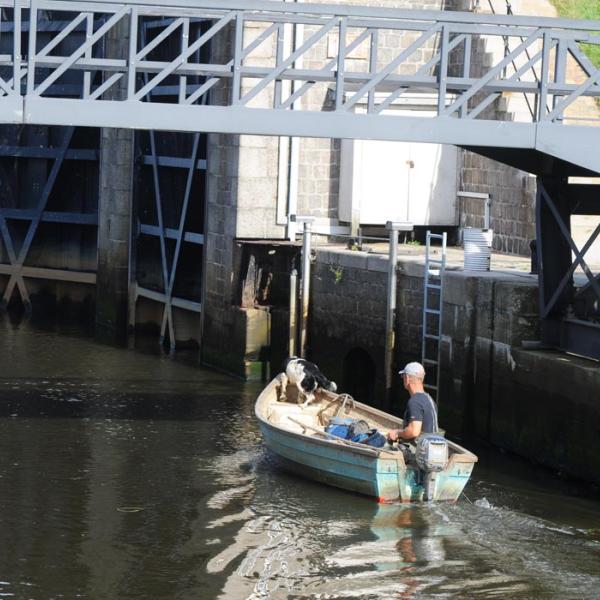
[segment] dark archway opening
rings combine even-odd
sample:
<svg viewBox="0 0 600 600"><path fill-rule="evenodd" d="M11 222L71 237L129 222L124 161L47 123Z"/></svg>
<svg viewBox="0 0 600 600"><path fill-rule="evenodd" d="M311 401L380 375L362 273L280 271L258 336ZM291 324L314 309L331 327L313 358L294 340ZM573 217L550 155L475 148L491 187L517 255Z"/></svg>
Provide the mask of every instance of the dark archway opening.
<svg viewBox="0 0 600 600"><path fill-rule="evenodd" d="M374 393L376 373L376 366L370 355L364 349L356 347L350 350L344 359L343 366L343 385L342 390L348 393L357 400L371 405L375 402Z"/></svg>

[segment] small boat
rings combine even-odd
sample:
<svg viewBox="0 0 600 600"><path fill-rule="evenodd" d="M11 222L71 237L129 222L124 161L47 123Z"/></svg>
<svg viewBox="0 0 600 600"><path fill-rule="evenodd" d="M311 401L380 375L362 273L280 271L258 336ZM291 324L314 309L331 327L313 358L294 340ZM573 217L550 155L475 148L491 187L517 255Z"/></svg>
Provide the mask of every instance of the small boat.
<svg viewBox="0 0 600 600"><path fill-rule="evenodd" d="M377 498L381 502L457 501L469 479L477 458L473 453L448 440L444 465L436 472L425 472L418 462L415 443L403 444L399 447L389 445L379 448L356 442L329 433L325 430L332 418L344 418L364 421L384 435L390 430L404 427L401 419L354 400L346 394L337 394L322 390L316 391L315 400L305 407L298 402L296 385L284 385L280 374L272 380L261 393L256 401L255 412L266 445L291 471L326 484Z"/></svg>

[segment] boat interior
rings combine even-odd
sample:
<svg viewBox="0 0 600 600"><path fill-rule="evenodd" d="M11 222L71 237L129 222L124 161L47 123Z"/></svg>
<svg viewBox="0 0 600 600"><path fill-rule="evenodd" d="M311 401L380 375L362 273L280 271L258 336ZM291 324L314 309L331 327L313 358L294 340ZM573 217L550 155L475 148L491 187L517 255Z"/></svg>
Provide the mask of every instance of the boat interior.
<svg viewBox="0 0 600 600"><path fill-rule="evenodd" d="M342 417L366 421L370 429L376 429L385 436L390 430L404 427L402 419L356 401L346 393L338 394L319 389L315 394L315 399L307 405L303 405L303 398L299 401L298 388L294 385L287 385L277 378L263 391L261 406L257 407L264 419L274 426L288 431L322 439L327 438L345 445L372 449L377 452L391 452L396 450L387 444L382 448L372 448L363 444L333 437L325 431L332 417ZM449 456L460 460L459 455L475 456L457 444L448 440Z"/></svg>
<svg viewBox="0 0 600 600"><path fill-rule="evenodd" d="M382 433L386 434L388 430L397 428L402 426L402 420L394 418L384 413L377 415L374 409L366 410L348 394L335 394L321 390L315 394L315 400L306 406L299 402L297 388L293 385L288 385L285 396L277 395L276 404L271 404L267 417L270 422L283 428L293 431L303 432L303 425L315 428L323 432L332 417L343 417L366 420L370 427L379 429Z"/></svg>

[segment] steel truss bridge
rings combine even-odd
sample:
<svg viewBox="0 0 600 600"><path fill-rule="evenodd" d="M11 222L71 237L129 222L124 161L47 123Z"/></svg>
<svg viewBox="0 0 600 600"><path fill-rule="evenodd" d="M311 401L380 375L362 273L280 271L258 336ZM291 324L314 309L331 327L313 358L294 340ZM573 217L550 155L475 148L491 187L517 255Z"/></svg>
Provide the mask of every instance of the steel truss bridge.
<svg viewBox="0 0 600 600"><path fill-rule="evenodd" d="M600 316L600 284L585 262L585 250L576 249L570 235L569 220L571 214L600 214L600 193L597 186L569 185L568 176L600 175L600 120L585 107L600 97L600 74L581 49L584 44L600 46L600 22L448 12L414 11L369 7L246 0L0 0L1 34L11 44L0 43L0 123L32 124L176 131L435 142L459 145L538 175L538 233L541 306L545 341L580 353L600 357L600 330L594 323ZM586 273L589 283L580 290L573 286L573 273L578 266ZM165 302L170 303L171 277L165 274ZM516 97L527 110L510 113ZM497 57L487 49L499 45L503 52ZM68 153L68 143L60 149L61 162ZM16 264L22 268L24 261L13 252Z"/></svg>
<svg viewBox="0 0 600 600"><path fill-rule="evenodd" d="M115 127L142 129L426 141L471 146L533 150L600 172L600 158L583 147L595 139L596 131L570 111L582 97L600 97L600 74L583 53L579 44L600 44L600 23L521 17L308 4L293 4L254 0L146 0L139 2L128 0L0 0L4 13L18 28L26 24L27 42L15 35L11 54L0 55L0 120L5 123ZM532 108L528 122L509 122L492 119L486 109L500 98L525 93ZM415 93L432 95L435 118L391 115L389 109ZM496 38L508 49L504 57L483 73L470 57L479 40ZM333 98L323 111L305 108L301 100L313 86L327 86ZM122 51L106 57L101 50L112 30L125 23L128 30L128 43L122 45ZM335 54L318 65L303 59L321 44L336 39ZM303 26L306 33L301 43L289 50L284 47L284 28ZM177 102L167 106L157 91L167 83L177 88ZM164 29L149 40L142 35L144 24L163 19ZM382 51L391 36L409 41L394 54ZM71 86L71 98L56 98L54 91L61 84ZM256 61L269 44L275 48L269 60ZM67 42L82 29L87 34L73 47ZM166 58L155 59L156 49L170 48ZM570 61L578 68L575 78L566 66ZM121 86L124 92L115 100L114 88ZM227 94L211 93L225 86ZM42 36L51 27L52 36Z"/></svg>

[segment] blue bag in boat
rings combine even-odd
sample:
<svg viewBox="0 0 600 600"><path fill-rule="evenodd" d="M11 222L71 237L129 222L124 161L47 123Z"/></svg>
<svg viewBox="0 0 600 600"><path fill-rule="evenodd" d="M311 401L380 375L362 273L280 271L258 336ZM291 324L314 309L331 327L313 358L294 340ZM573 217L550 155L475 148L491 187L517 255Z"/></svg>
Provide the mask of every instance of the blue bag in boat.
<svg viewBox="0 0 600 600"><path fill-rule="evenodd" d="M369 430L369 425L366 421L358 419L346 417L332 417L329 421L328 425L325 430L328 433L344 439L351 440L360 435L367 433Z"/></svg>
<svg viewBox="0 0 600 600"><path fill-rule="evenodd" d="M353 426L356 421L356 419L341 417L332 417L329 422L325 430L329 434L345 439L349 439L352 426Z"/></svg>
<svg viewBox="0 0 600 600"><path fill-rule="evenodd" d="M382 434L376 429L370 429L368 432L356 435L351 438L351 441L355 442L362 443L369 446L380 448L384 446L386 442L386 437Z"/></svg>

